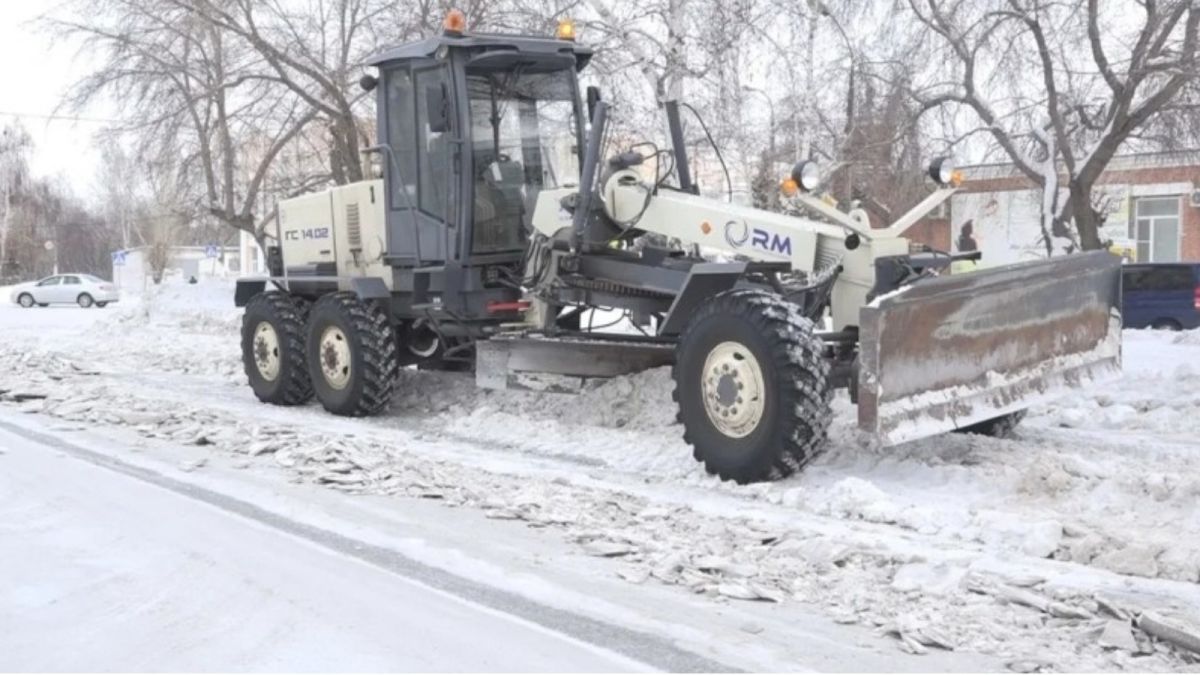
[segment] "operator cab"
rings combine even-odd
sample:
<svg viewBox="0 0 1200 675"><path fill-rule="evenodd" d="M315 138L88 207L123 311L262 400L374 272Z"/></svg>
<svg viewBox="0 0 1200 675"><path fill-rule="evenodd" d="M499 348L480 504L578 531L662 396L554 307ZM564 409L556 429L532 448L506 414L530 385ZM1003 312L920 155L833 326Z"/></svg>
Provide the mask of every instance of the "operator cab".
<svg viewBox="0 0 1200 675"><path fill-rule="evenodd" d="M385 150L383 160L388 201L386 214L389 260L394 267L441 265L459 268L501 265L518 272L530 231L534 205L540 190L578 184L582 143L582 115L576 73L587 64L592 51L567 39L464 33L460 14L457 24L448 16L445 34L390 49L368 63L378 68L377 88L379 140ZM467 274L462 292L470 292L472 274Z"/></svg>

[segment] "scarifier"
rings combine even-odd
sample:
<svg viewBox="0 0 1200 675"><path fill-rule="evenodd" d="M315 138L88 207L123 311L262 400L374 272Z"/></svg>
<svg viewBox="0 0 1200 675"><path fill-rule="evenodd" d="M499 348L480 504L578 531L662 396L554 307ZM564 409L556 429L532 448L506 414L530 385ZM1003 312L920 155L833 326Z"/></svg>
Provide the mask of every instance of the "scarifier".
<svg viewBox="0 0 1200 675"><path fill-rule="evenodd" d="M825 444L834 389L847 387L862 429L889 445L955 429L991 433L1009 428L1034 400L1120 371L1119 260L1105 251L949 275L950 263L963 257L937 252L912 253L904 232L953 193L959 180L948 161L938 160L929 171L938 189L888 227L875 229L814 197L821 178L812 162L799 162L783 185L784 197L816 213L815 219L770 212L702 196L691 176L678 101L664 103L671 148L661 150L648 141L609 154L609 106L592 86L581 96L577 76L593 54L564 22L555 38L467 33L461 12L449 14L443 34L386 51L370 62L379 72L361 82L377 96L379 145L369 148L383 177L282 201L269 257L270 278L239 280L235 299L245 310L242 344L247 375L258 399L283 406L304 403L313 395L335 415L369 415L387 406L402 367L474 369L478 385L495 388L571 389L584 380L671 364L683 435L710 472L739 483L784 477L805 465ZM625 317L620 333L593 327L597 314Z"/></svg>

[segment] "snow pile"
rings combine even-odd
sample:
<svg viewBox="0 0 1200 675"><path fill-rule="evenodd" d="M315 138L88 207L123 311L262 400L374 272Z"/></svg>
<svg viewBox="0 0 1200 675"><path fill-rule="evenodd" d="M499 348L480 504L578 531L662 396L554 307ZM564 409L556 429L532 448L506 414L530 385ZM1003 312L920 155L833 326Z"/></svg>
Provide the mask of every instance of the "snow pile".
<svg viewBox="0 0 1200 675"><path fill-rule="evenodd" d="M181 280L165 280L162 284L148 286L141 294L124 294L112 317L110 325L117 330L153 325L158 327L181 329L188 332L222 334L236 333L240 326L241 310L233 305L234 283L229 281L211 280L195 284L189 284Z"/></svg>
<svg viewBox="0 0 1200 675"><path fill-rule="evenodd" d="M1172 342L1178 345L1200 345L1200 329L1193 329L1195 330L1186 331L1179 333Z"/></svg>

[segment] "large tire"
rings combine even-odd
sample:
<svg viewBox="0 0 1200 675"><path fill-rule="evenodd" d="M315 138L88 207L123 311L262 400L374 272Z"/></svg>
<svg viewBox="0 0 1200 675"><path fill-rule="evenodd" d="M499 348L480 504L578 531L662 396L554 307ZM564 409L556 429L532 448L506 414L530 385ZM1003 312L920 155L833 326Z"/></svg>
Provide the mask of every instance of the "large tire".
<svg viewBox="0 0 1200 675"><path fill-rule="evenodd" d="M35 305L35 301L32 295L28 293L22 293L18 299L18 303L21 307L26 308L31 308Z"/></svg>
<svg viewBox="0 0 1200 675"><path fill-rule="evenodd" d="M94 299L90 294L86 293L81 293L77 298L77 304L82 308L86 309L92 307L94 303Z"/></svg>
<svg viewBox="0 0 1200 675"><path fill-rule="evenodd" d="M1025 416L1027 411L1021 410L953 430L957 433L986 436L1000 439L1012 437L1015 429Z"/></svg>
<svg viewBox="0 0 1200 675"><path fill-rule="evenodd" d="M312 397L312 387L305 361L305 326L309 303L301 298L294 298L280 291L269 291L254 296L245 307L242 328L242 348L244 369L256 397L262 402L288 406L303 404Z"/></svg>
<svg viewBox="0 0 1200 675"><path fill-rule="evenodd" d="M829 372L822 341L814 334L813 324L799 313L798 308L772 293L755 290L733 290L717 295L695 312L679 339L673 375L676 386L673 394L684 429L684 439L694 447L694 458L704 463L708 472L742 484L785 477L801 469L823 449L831 419ZM747 402L742 396L757 391L757 395Z"/></svg>
<svg viewBox="0 0 1200 675"><path fill-rule="evenodd" d="M309 371L316 396L328 412L345 416L364 416L377 413L385 407L391 399L399 369L398 341L395 329L386 311L376 303L360 300L353 292L338 292L323 296L314 304L310 317L306 349Z"/></svg>

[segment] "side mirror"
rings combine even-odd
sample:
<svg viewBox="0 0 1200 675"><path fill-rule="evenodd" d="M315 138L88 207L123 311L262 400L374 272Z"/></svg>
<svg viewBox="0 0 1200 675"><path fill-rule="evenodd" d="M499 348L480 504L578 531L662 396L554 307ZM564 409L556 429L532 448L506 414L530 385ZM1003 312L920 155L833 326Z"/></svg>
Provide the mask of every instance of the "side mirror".
<svg viewBox="0 0 1200 675"><path fill-rule="evenodd" d="M586 102L588 118L589 123L594 117L596 105L601 101L601 93L599 88L595 86L588 86L586 90Z"/></svg>
<svg viewBox="0 0 1200 675"><path fill-rule="evenodd" d="M431 132L436 133L446 132L450 130L450 124L448 98L444 85L440 84L426 86L425 98L426 102L426 112L428 125Z"/></svg>

